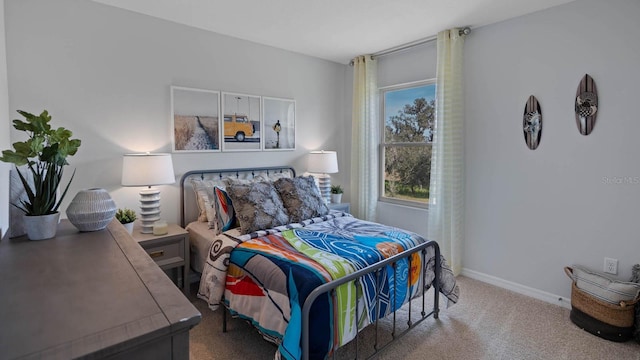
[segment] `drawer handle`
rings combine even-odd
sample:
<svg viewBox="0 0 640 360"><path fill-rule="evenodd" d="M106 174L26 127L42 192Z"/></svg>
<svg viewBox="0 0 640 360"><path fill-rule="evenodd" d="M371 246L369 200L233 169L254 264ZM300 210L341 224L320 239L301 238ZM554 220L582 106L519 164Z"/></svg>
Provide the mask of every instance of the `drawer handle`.
<svg viewBox="0 0 640 360"><path fill-rule="evenodd" d="M152 252L149 254L151 258L155 258L160 257L164 255L164 250L158 250L160 251L156 251Z"/></svg>

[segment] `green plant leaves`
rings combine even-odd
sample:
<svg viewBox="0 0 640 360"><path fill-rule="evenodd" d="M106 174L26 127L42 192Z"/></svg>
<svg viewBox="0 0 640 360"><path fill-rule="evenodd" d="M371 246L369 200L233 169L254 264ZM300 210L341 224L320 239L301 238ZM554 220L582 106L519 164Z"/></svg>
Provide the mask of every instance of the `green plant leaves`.
<svg viewBox="0 0 640 360"><path fill-rule="evenodd" d="M20 166L25 165L28 163L28 157L27 157L16 152L11 150L4 150L2 153L2 157L0 157L0 161L16 164L16 166Z"/></svg>
<svg viewBox="0 0 640 360"><path fill-rule="evenodd" d="M57 212L61 202L67 192L75 173L71 177L59 199L56 194L63 175L63 166L68 165L66 158L75 155L81 144L80 139L71 139L72 132L62 127L53 130L50 124L51 118L46 109L38 116L25 111L17 110L27 121L17 119L12 121L15 129L26 132L29 137L27 141L13 143L14 150L3 150L0 161L16 164L15 165L27 196L28 200L23 200L18 204L12 204L29 215L45 215ZM27 165L33 179L33 187L29 186L27 179L17 167Z"/></svg>
<svg viewBox="0 0 640 360"><path fill-rule="evenodd" d="M115 215L116 219L121 223L123 224L130 223L136 220L136 212L131 209L126 208L122 209L118 209Z"/></svg>

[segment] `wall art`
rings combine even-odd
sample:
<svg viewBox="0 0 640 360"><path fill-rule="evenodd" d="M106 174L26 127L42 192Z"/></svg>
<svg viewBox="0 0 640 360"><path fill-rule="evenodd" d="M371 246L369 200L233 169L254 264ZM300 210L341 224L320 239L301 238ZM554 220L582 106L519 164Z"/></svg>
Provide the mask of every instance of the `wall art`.
<svg viewBox="0 0 640 360"><path fill-rule="evenodd" d="M585 74L577 88L575 102L575 118L580 134L587 136L592 132L595 125L598 108L598 96L595 81L587 74Z"/></svg>
<svg viewBox="0 0 640 360"><path fill-rule="evenodd" d="M216 91L171 86L172 140L173 148L173 152L215 152L220 151L220 106L220 93Z"/></svg>
<svg viewBox="0 0 640 360"><path fill-rule="evenodd" d="M530 150L535 150L538 146L541 140L542 126L542 117L541 108L539 102L532 94L528 99L524 108L523 123L523 130L525 141Z"/></svg>
<svg viewBox="0 0 640 360"><path fill-rule="evenodd" d="M262 121L261 100L260 96L222 92L222 102L223 120L222 124L224 140L223 143L223 151L260 151L262 147Z"/></svg>
<svg viewBox="0 0 640 360"><path fill-rule="evenodd" d="M269 97L263 97L263 111L264 127L263 131L264 143L264 150L295 150L295 100Z"/></svg>

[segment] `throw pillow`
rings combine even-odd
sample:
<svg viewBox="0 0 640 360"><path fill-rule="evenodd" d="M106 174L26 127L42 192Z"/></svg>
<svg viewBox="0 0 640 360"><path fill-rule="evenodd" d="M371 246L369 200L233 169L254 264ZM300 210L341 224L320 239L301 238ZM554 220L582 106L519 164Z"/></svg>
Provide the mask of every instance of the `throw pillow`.
<svg viewBox="0 0 640 360"><path fill-rule="evenodd" d="M271 228L289 223L289 215L272 183L268 182L255 182L248 184L231 184L227 186L226 190L232 201L235 212L243 234L251 233L258 230Z"/></svg>
<svg viewBox="0 0 640 360"><path fill-rule="evenodd" d="M573 278L576 282L576 286L585 292L603 301L613 304L619 305L621 301L631 301L637 298L640 293L640 284L628 282L623 282L610 279L603 275L578 266L573 266Z"/></svg>
<svg viewBox="0 0 640 360"><path fill-rule="evenodd" d="M214 187L215 201L215 207L216 219L215 232L219 234L232 228L235 223L235 218L234 209L230 198L226 191L219 187Z"/></svg>
<svg viewBox="0 0 640 360"><path fill-rule="evenodd" d="M199 214L198 221L204 222L208 222L209 227L212 228L215 226L214 191L214 187L219 183L215 180L192 179L191 183L195 193L199 210Z"/></svg>
<svg viewBox="0 0 640 360"><path fill-rule="evenodd" d="M281 198L283 203L289 214L291 222L300 222L311 218L325 215L329 213L329 208L325 203L315 183L314 177L309 176L304 177L288 178L281 178L275 181L274 185L278 192Z"/></svg>

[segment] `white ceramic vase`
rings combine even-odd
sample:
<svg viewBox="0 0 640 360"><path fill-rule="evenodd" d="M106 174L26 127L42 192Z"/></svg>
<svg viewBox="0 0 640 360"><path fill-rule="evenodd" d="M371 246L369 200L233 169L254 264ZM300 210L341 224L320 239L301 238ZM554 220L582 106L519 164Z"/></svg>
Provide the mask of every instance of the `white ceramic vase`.
<svg viewBox="0 0 640 360"><path fill-rule="evenodd" d="M25 215L23 219L27 235L30 240L43 240L55 237L59 220L60 213L57 212L53 214L36 216L29 216Z"/></svg>
<svg viewBox="0 0 640 360"><path fill-rule="evenodd" d="M333 194L332 192L331 197L331 203L341 203L342 195L342 193L338 194Z"/></svg>
<svg viewBox="0 0 640 360"><path fill-rule="evenodd" d="M94 189L82 190L78 192L67 208L66 213L69 221L81 231L95 231L104 229L114 218L117 208L115 203L111 198L109 194L105 189L95 188Z"/></svg>

